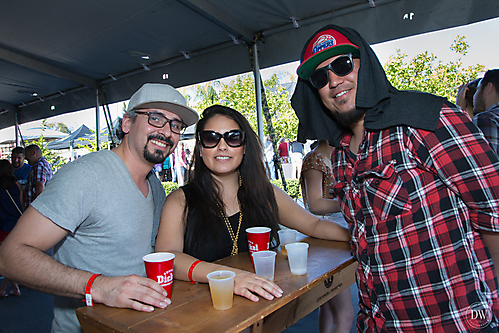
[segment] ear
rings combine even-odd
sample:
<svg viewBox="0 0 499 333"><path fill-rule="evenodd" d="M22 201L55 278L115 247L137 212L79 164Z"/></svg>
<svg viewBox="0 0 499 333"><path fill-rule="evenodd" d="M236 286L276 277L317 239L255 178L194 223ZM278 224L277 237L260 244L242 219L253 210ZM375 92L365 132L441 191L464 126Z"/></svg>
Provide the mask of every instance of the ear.
<svg viewBox="0 0 499 333"><path fill-rule="evenodd" d="M129 133L132 121L132 119L126 113L123 117L122 122L122 129L123 133L127 134Z"/></svg>

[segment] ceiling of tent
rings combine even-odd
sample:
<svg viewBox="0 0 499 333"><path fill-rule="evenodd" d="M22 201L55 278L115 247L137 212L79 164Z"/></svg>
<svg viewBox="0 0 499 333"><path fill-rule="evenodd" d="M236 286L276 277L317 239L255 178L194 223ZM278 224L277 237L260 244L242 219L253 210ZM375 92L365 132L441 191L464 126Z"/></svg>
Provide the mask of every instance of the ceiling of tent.
<svg viewBox="0 0 499 333"><path fill-rule="evenodd" d="M107 103L125 100L145 82L163 82L178 87L250 71L251 66L247 48L256 41L261 68L298 60L303 44L313 32L330 23L356 28L371 44L417 34L471 23L499 16L499 1L495 0L219 0L86 0L73 1L52 0L3 0L0 26L0 129L15 124L17 115L18 124L96 106L98 86L105 93Z"/></svg>

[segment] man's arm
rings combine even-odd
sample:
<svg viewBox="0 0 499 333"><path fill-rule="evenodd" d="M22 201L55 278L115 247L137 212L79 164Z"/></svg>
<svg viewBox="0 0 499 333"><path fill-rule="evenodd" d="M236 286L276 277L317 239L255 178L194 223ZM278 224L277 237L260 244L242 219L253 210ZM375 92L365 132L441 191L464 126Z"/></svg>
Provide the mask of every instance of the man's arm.
<svg viewBox="0 0 499 333"><path fill-rule="evenodd" d="M43 252L54 246L66 235L67 231L55 224L32 207L29 207L21 217L15 227L0 247L0 273L5 276L28 287L48 293L63 296L84 298L86 283L93 273L68 267L58 262ZM152 280L138 276L132 275L130 276L110 277L100 276L96 279L92 287L91 293L94 300L109 306L131 308L141 311L153 311L154 308L146 304L162 308L166 307L171 302L165 298L166 294L162 287Z"/></svg>
<svg viewBox="0 0 499 333"><path fill-rule="evenodd" d="M45 185L43 181L37 181L35 184L35 198L33 198L33 200L41 194L45 188Z"/></svg>

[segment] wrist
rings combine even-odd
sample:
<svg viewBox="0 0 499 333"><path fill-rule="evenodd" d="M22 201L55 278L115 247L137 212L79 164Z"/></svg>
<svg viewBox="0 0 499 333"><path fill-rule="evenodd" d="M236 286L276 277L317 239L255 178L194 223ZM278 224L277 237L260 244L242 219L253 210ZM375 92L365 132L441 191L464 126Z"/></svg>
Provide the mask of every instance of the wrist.
<svg viewBox="0 0 499 333"><path fill-rule="evenodd" d="M202 262L201 260L195 260L191 265L188 271L188 278L191 284L193 284L198 283L193 280L193 273L194 269L198 264Z"/></svg>
<svg viewBox="0 0 499 333"><path fill-rule="evenodd" d="M102 274L93 274L89 279L87 282L85 289L85 301L87 306L93 306L93 299L91 293L92 286L96 278Z"/></svg>

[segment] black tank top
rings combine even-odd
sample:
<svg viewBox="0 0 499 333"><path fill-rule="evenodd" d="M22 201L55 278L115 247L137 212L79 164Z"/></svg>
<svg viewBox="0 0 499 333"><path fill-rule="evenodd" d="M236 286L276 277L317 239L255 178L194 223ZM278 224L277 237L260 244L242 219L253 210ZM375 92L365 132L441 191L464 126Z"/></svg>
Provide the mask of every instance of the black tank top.
<svg viewBox="0 0 499 333"><path fill-rule="evenodd" d="M211 262L230 256L232 249L232 241L228 230L223 219L220 218L218 222L223 225L223 233L219 242L212 230L206 230L202 233L202 237L197 240L197 246L188 249L186 245L186 240L184 237L184 247L183 252L203 261ZM239 233L238 242L238 248L239 252L249 252L247 237L245 229L249 227L243 213L243 217ZM228 218L234 234L236 234L238 226L240 212L238 212ZM194 188L188 184L182 187L185 197L188 198L190 192ZM193 217L188 213L187 224L192 223L189 218Z"/></svg>

